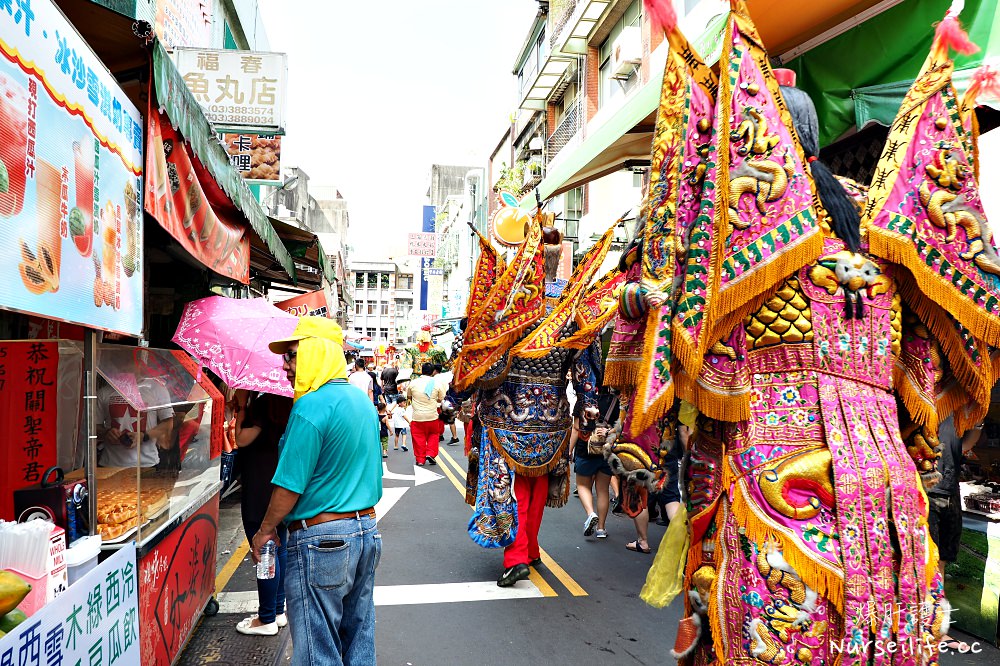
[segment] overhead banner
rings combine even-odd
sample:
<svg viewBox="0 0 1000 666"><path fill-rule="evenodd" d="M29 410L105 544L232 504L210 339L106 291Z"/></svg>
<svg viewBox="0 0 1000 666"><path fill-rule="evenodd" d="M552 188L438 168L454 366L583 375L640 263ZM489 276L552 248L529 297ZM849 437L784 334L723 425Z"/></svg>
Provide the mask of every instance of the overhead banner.
<svg viewBox="0 0 1000 666"><path fill-rule="evenodd" d="M279 308L297 316L313 316L330 317L329 312L327 298L324 290L317 290L282 301L274 304Z"/></svg>
<svg viewBox="0 0 1000 666"><path fill-rule="evenodd" d="M187 86L201 106L208 120L214 125L225 128L251 128L279 133L284 131L284 105L286 93L287 61L285 53L275 53L228 50L177 48L173 54L173 59Z"/></svg>
<svg viewBox="0 0 1000 666"><path fill-rule="evenodd" d="M141 663L139 629L138 571L135 542L127 542L60 594L57 602L47 604L0 638L0 663L25 665L60 664L70 666L75 664L137 666Z"/></svg>
<svg viewBox="0 0 1000 666"><path fill-rule="evenodd" d="M281 137L273 134L226 134L219 134L219 136L229 155L232 164L240 173L244 179L258 181L280 181L280 163Z"/></svg>
<svg viewBox="0 0 1000 666"><path fill-rule="evenodd" d="M162 113L151 113L148 140L146 211L158 221L171 236L204 265L219 274L245 283L249 283L249 263L250 243L245 225L236 219L226 219L219 214L232 207L223 205L213 207L193 164L188 146Z"/></svg>
<svg viewBox="0 0 1000 666"><path fill-rule="evenodd" d="M141 116L100 61L51 0L37 0L0 14L0 129L0 285L0 307L137 336L141 334L143 321L142 232L141 196L143 123Z"/></svg>

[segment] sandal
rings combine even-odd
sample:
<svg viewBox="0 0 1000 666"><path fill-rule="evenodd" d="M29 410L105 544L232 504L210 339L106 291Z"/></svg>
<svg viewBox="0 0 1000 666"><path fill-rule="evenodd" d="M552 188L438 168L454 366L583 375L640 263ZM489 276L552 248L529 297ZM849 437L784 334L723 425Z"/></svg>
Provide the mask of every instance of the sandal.
<svg viewBox="0 0 1000 666"><path fill-rule="evenodd" d="M630 542L625 545L625 548L630 551L635 552L646 554L650 554L652 552L650 548L641 548L639 540L635 540L632 542Z"/></svg>
<svg viewBox="0 0 1000 666"><path fill-rule="evenodd" d="M942 652L954 652L960 654L966 654L971 650L971 646L969 644L949 636L946 636L941 638L941 644L943 647Z"/></svg>

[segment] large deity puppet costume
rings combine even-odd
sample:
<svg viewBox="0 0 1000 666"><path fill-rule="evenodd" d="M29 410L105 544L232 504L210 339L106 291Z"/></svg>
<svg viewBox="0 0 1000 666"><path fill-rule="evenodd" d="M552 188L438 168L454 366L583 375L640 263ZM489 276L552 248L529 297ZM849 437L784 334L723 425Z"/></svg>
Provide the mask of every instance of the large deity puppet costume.
<svg viewBox="0 0 1000 666"><path fill-rule="evenodd" d="M466 395L476 393L466 501L475 508L467 530L473 540L485 548L504 548L503 571L497 585L507 587L529 576L529 567L542 561L538 538L544 507L561 507L568 501L570 474L570 435L575 416L587 427L596 410L602 356L596 338L615 313L621 277L616 270L600 279L594 279L613 240L614 226L588 251L568 281L555 279L561 252L561 234L551 226L553 216L539 213L530 221L522 244L508 265L481 236L481 252L474 276L467 323L455 365L455 388ZM576 405L572 414L566 393L569 380L575 385Z"/></svg>
<svg viewBox="0 0 1000 666"><path fill-rule="evenodd" d="M415 378L421 375L423 364L427 363L438 364L445 368L449 367L449 361L448 356L444 348L434 344L431 334L431 328L428 324L415 334L415 343L404 348L401 359L401 369L411 369L411 377Z"/></svg>
<svg viewBox="0 0 1000 666"><path fill-rule="evenodd" d="M689 548L683 578L685 611L674 654L693 664L933 664L949 617L935 546L927 534L925 485L936 483L937 423L951 414L960 432L984 418L997 374L995 347L1000 345L1000 266L983 213L976 180L975 89L960 99L951 84L950 49L969 45L952 14L938 26L931 53L892 126L871 190L834 177L818 158L818 122L807 94L779 84L743 2L733 1L725 35L719 77L704 67L675 25L666 24L670 46L656 131L641 260L631 278L646 304L618 327L620 359L609 358L608 379L635 389L622 438L637 438L672 414L675 393L699 412L689 446L685 477ZM680 258L665 249L685 247ZM654 301L648 294L674 292ZM665 574L654 569L647 582Z"/></svg>

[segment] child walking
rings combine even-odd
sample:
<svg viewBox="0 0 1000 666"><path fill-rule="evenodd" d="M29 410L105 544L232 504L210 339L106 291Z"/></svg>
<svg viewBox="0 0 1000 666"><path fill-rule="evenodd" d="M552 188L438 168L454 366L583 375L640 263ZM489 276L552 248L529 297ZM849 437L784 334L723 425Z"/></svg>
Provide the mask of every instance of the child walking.
<svg viewBox="0 0 1000 666"><path fill-rule="evenodd" d="M407 440L408 427L412 417L412 409L408 405L408 401L404 398L400 397L394 406L392 412L392 423L394 431L394 450L399 450L401 445L403 451L408 451Z"/></svg>
<svg viewBox="0 0 1000 666"><path fill-rule="evenodd" d="M383 459L388 457L389 417L387 413L387 408L385 402L379 402L377 406L380 426L380 439Z"/></svg>

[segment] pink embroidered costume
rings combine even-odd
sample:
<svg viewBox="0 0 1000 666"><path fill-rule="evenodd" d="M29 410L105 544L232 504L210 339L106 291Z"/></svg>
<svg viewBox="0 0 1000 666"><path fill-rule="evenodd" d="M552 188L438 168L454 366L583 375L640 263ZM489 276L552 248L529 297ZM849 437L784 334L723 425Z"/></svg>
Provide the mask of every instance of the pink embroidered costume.
<svg viewBox="0 0 1000 666"><path fill-rule="evenodd" d="M642 269L633 270L623 294L634 293L645 307L621 306L607 374L620 385L640 386L649 373L701 412L689 444L685 478L690 543L684 575L685 611L674 654L691 664L936 664L937 643L947 629L949 610L927 528L924 484L936 483L937 423L952 413L960 432L983 418L997 371L991 349L1000 344L1000 265L979 200L975 171L974 95L958 98L951 83L950 39L961 32L955 16L942 21L931 53L892 126L871 190L837 179L818 160L816 112L806 94L777 80L743 2L733 1L717 82L697 74L703 66L674 26L666 25L670 44L653 153L653 177L644 210ZM668 414L673 401L652 401L639 390L623 438L635 437ZM663 289L648 278L659 269L659 277L676 276L669 297L650 297ZM687 205L684 182L700 186L696 217ZM711 97L711 105L681 103L697 88ZM683 247L670 259L653 247Z"/></svg>

